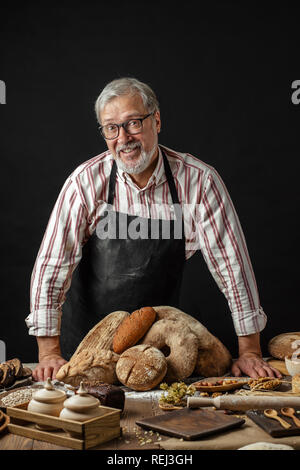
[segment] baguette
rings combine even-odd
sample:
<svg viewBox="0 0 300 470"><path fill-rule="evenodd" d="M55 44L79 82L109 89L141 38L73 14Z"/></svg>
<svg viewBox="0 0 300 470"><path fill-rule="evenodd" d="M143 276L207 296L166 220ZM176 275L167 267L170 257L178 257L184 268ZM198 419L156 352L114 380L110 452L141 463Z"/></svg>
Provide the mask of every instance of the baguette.
<svg viewBox="0 0 300 470"><path fill-rule="evenodd" d="M113 340L113 351L118 354L122 354L125 350L135 345L147 332L156 319L156 314L155 310L151 307L143 307L138 310L134 311L131 315L125 318L119 326L115 333Z"/></svg>

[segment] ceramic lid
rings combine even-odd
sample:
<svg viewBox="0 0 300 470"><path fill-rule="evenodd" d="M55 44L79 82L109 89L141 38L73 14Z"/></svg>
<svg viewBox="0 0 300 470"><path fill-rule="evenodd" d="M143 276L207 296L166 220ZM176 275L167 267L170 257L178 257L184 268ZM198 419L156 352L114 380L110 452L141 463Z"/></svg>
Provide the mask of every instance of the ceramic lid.
<svg viewBox="0 0 300 470"><path fill-rule="evenodd" d="M88 394L83 382L80 382L80 386L76 394L64 401L64 407L74 411L80 412L84 412L90 410L99 406L101 402L96 398Z"/></svg>
<svg viewBox="0 0 300 470"><path fill-rule="evenodd" d="M63 391L56 389L55 388L52 383L50 378L47 378L46 382L43 389L39 390L33 394L33 399L40 402L45 403L56 403L64 400L67 394Z"/></svg>

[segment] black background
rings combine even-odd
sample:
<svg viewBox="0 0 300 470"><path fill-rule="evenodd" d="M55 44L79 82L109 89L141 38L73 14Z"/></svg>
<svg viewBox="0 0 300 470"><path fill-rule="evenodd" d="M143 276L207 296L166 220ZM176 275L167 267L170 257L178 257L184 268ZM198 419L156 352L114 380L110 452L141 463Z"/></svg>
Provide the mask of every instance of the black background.
<svg viewBox="0 0 300 470"><path fill-rule="evenodd" d="M1 179L1 309L0 338L6 342L7 358L18 356L25 362L37 361L36 339L28 334L24 319L29 313L29 291L31 271L52 208L65 179L80 163L105 150L105 143L98 133L93 107L98 95L107 82L117 77L132 76L148 83L156 91L161 105L162 127L160 143L179 151L188 152L215 167L224 180L237 210L245 235L260 293L261 303L268 316L268 323L262 334L263 353L267 356L267 344L270 338L280 333L298 330L299 252L298 235L299 187L298 165L300 145L299 131L300 107L291 103L292 82L300 78L299 44L300 10L288 2L281 9L269 3L207 2L81 2L40 3L28 1L21 7L1 6L0 40L1 44L0 77L7 85L6 105L0 105ZM219 291L199 253L188 264L182 292L182 309L196 317L236 355L237 341L226 299Z"/></svg>

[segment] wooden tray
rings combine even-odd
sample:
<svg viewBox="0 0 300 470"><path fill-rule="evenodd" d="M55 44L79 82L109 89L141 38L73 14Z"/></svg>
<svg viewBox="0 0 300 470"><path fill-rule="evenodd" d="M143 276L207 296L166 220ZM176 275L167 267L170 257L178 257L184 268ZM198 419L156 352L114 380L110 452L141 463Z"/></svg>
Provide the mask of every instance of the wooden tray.
<svg viewBox="0 0 300 470"><path fill-rule="evenodd" d="M87 449L115 438L121 436L120 419L121 410L100 405L99 407L103 413L102 415L83 422L68 420L43 414L31 412L27 410L28 402L14 407L7 407L6 411L11 420L8 426L9 432L26 437L44 441L59 445L68 447L79 450ZM36 428L36 424L50 426L57 429L49 431L42 430Z"/></svg>
<svg viewBox="0 0 300 470"><path fill-rule="evenodd" d="M283 437L296 435L300 435L300 428L295 425L293 419L289 417L282 415L278 410L278 415L291 425L291 427L287 429L283 428L279 422L275 419L269 418L264 415L263 410L250 410L246 412L247 416L266 432L273 437ZM296 416L300 416L296 414Z"/></svg>
<svg viewBox="0 0 300 470"><path fill-rule="evenodd" d="M212 377L210 378L206 378L192 384L196 389L197 391L204 392L210 392L208 393L219 392L228 391L240 388L247 384L250 379L249 378L227 377ZM237 382L233 384L219 385L207 386L205 385L201 386L202 381L203 382L211 382L212 384L221 380L233 380L237 381Z"/></svg>
<svg viewBox="0 0 300 470"><path fill-rule="evenodd" d="M230 415L226 415L223 410L221 411L216 411L204 409L193 409L187 408L182 410L174 411L153 417L143 419L135 422L136 424L144 428L154 430L167 435L184 439L185 440L191 440L200 439L204 437L238 427L245 423L245 420Z"/></svg>

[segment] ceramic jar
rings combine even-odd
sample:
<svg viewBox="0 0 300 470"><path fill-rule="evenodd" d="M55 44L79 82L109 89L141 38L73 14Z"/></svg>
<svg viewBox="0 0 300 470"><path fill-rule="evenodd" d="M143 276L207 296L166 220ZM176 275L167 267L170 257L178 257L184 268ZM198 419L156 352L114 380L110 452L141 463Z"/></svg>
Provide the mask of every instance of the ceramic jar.
<svg viewBox="0 0 300 470"><path fill-rule="evenodd" d="M88 394L88 393L82 381L78 390L76 394L64 401L64 407L60 413L60 418L75 421L80 421L80 422L88 420L103 414L103 411L99 408L100 402L98 399ZM72 436L76 436L76 433L70 431L66 431Z"/></svg>
<svg viewBox="0 0 300 470"><path fill-rule="evenodd" d="M63 408L63 404L66 398L66 392L56 389L53 385L50 378L48 378L44 386L44 388L34 393L28 405L27 410L33 412L58 417L60 413ZM36 427L40 429L46 430L48 429L53 430L52 426L37 424Z"/></svg>
<svg viewBox="0 0 300 470"><path fill-rule="evenodd" d="M286 368L288 372L292 377L297 374L300 374L300 357L296 357L298 356L296 354L294 358L291 354L290 356L285 356L285 362Z"/></svg>

